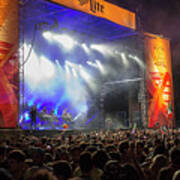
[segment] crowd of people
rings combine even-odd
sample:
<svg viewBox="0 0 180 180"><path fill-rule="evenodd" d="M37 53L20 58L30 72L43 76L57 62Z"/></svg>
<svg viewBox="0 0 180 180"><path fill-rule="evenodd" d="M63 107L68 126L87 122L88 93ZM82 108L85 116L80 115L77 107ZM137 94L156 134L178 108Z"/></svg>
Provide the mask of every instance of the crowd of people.
<svg viewBox="0 0 180 180"><path fill-rule="evenodd" d="M135 131L129 130L113 130L115 131L105 130L95 131L86 133L78 132L74 134L69 134L65 131L62 132L52 137L48 136L38 137L32 134L28 135L21 134L19 137L12 136L11 138L1 140L0 145L0 179L5 180L132 180L180 180L180 130L176 129L167 131L163 133L159 130L136 130Z"/></svg>

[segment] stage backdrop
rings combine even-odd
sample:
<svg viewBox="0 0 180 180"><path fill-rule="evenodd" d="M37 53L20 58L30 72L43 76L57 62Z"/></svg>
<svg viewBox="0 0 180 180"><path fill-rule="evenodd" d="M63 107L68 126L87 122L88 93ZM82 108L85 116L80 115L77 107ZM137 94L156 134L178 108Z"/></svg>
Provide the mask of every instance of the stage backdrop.
<svg viewBox="0 0 180 180"><path fill-rule="evenodd" d="M148 104L148 116L149 128L156 127L164 127L162 126L173 127L174 125L174 108L173 89L172 72L171 65L170 48L170 44L169 40L161 37L146 33L145 34L145 44L146 66L146 74L147 82Z"/></svg>
<svg viewBox="0 0 180 180"><path fill-rule="evenodd" d="M132 29L136 29L136 20L135 13L132 12L114 5L103 0L49 0L49 1L57 3L61 5L67 6L67 7L84 12L95 16L107 19L113 22L118 24Z"/></svg>
<svg viewBox="0 0 180 180"><path fill-rule="evenodd" d="M18 0L0 0L0 127L9 127L7 128L12 127L10 128L16 127L18 116L18 91L19 87L18 82L19 77L18 68L18 58L17 54L18 46Z"/></svg>

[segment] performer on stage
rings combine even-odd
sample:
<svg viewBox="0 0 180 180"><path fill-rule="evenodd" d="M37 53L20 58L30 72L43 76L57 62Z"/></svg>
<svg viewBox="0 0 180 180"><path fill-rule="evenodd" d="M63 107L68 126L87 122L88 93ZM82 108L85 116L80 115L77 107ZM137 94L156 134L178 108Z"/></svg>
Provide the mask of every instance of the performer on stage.
<svg viewBox="0 0 180 180"><path fill-rule="evenodd" d="M33 125L36 130L37 126L36 118L37 114L37 109L35 104L31 109L30 111L31 125L31 129L33 129Z"/></svg>
<svg viewBox="0 0 180 180"><path fill-rule="evenodd" d="M43 107L42 112L42 114L47 114L47 108L46 107L47 106Z"/></svg>
<svg viewBox="0 0 180 180"><path fill-rule="evenodd" d="M69 128L72 128L72 124L73 122L71 114L67 112L67 110L66 108L63 112L63 113L61 117L65 122L66 123L68 124Z"/></svg>

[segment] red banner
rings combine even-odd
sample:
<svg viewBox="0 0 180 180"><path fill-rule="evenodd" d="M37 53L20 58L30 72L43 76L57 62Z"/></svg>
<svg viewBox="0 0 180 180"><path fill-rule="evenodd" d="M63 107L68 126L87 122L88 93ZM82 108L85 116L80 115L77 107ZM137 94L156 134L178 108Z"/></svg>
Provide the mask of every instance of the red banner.
<svg viewBox="0 0 180 180"><path fill-rule="evenodd" d="M11 128L16 127L17 122L18 118L18 100L19 88L18 57L17 53L18 51L18 0L1 0L0 3L0 128Z"/></svg>
<svg viewBox="0 0 180 180"><path fill-rule="evenodd" d="M148 116L149 128L156 127L162 127L164 126L169 127L173 127L174 125L174 107L173 88L172 73L171 68L170 45L169 41L170 40L146 33L145 36L145 44L146 66L146 74L147 82L148 104Z"/></svg>

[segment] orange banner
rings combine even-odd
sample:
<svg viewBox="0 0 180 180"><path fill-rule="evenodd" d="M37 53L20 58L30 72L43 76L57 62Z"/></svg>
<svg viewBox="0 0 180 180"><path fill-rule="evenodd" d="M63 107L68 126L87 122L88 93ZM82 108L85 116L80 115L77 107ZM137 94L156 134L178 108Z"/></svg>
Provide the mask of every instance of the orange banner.
<svg viewBox="0 0 180 180"><path fill-rule="evenodd" d="M173 127L174 125L174 106L173 87L172 74L171 65L170 44L169 40L161 37L156 36L151 34L145 33L145 44L146 66L146 74L147 82L148 104L148 110L149 126L150 128L155 127L162 127L164 126L169 127Z"/></svg>
<svg viewBox="0 0 180 180"><path fill-rule="evenodd" d="M18 58L18 0L1 0L0 3L0 128L5 127L16 127L17 122L18 118L18 101L19 87Z"/></svg>
<svg viewBox="0 0 180 180"><path fill-rule="evenodd" d="M54 2L67 7L84 12L95 16L107 19L113 22L118 24L135 30L136 28L136 20L135 13L131 12L127 10L114 5L103 0L51 0L49 1Z"/></svg>

